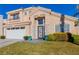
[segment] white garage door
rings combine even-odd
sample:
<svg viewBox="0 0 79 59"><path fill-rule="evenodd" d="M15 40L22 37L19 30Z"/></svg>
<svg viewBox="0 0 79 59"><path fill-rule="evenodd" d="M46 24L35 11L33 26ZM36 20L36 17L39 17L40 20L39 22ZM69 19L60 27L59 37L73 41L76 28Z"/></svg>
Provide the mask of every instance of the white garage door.
<svg viewBox="0 0 79 59"><path fill-rule="evenodd" d="M25 34L25 27L17 27L15 28L7 28L6 31L6 38L9 39L23 39L23 37Z"/></svg>

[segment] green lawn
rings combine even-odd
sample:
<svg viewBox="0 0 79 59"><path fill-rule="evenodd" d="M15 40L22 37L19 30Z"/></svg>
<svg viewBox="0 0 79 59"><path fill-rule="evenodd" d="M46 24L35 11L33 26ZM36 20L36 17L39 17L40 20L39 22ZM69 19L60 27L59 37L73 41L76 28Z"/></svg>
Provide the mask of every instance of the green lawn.
<svg viewBox="0 0 79 59"><path fill-rule="evenodd" d="M0 48L0 54L2 55L6 55L4 54L9 55L14 55L12 54L17 55L40 55L38 54L43 55L50 55L48 54L52 55L55 54L56 55L60 55L69 54L67 55L71 54L75 54L76 55L77 54L78 56L79 52L79 46L68 42L58 42L48 41L44 41L46 42L37 43L37 44L25 42L20 42L10 45L6 47Z"/></svg>

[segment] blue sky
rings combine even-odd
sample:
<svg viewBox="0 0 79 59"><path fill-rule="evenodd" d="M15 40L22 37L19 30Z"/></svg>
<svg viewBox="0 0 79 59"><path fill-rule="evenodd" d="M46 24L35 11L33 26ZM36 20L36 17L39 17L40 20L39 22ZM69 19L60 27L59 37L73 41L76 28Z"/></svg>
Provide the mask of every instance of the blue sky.
<svg viewBox="0 0 79 59"><path fill-rule="evenodd" d="M4 18L7 18L6 12L17 9L21 8L25 8L33 6L39 6L51 9L52 11L57 12L63 14L70 15L71 16L76 13L77 9L76 11L76 4L0 4L0 14L4 16Z"/></svg>

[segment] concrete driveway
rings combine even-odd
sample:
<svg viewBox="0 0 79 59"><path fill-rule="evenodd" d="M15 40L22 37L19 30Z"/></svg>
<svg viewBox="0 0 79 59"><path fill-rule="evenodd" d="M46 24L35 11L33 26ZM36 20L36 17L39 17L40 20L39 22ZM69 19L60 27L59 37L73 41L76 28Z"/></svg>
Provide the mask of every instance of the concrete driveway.
<svg viewBox="0 0 79 59"><path fill-rule="evenodd" d="M23 40L15 39L0 39L0 48L4 47L17 42L21 42Z"/></svg>

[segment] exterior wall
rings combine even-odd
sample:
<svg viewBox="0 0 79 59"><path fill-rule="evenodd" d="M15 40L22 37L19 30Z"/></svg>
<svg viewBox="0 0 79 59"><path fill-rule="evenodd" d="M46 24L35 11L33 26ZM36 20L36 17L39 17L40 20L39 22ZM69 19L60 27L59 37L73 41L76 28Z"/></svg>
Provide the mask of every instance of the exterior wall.
<svg viewBox="0 0 79 59"><path fill-rule="evenodd" d="M8 21L5 22L6 25L4 25L4 28L6 28L10 26L12 24L13 27L20 26L25 26L26 30L25 36L26 35L30 36L28 35L32 36L33 39L37 39L38 37L38 20L35 20L35 18L40 17L45 17L45 35L51 34L56 32L55 27L56 24L60 24L61 22L60 23L61 14L54 13L50 11L46 11L35 8L33 8L29 9L28 10L26 9L24 10L28 11L26 15L23 13L26 11L22 10L21 11L20 9L19 14L20 19L14 20L13 21L13 17L10 15L11 13L8 14ZM70 24L70 32L74 34L77 34L76 28L74 26L74 21L66 17L65 16L64 21L65 23ZM16 12L11 12L14 13Z"/></svg>
<svg viewBox="0 0 79 59"><path fill-rule="evenodd" d="M46 34L45 32L46 35L50 34L55 33L55 26L56 24L60 24L60 17L55 15L46 15L45 22L46 22L45 25L46 31L45 29Z"/></svg>
<svg viewBox="0 0 79 59"><path fill-rule="evenodd" d="M25 27L26 32L25 33L26 36L30 36L30 27L31 26L27 25Z"/></svg>
<svg viewBox="0 0 79 59"><path fill-rule="evenodd" d="M77 36L78 34L79 36L79 26L76 26L74 30Z"/></svg>
<svg viewBox="0 0 79 59"><path fill-rule="evenodd" d="M45 35L47 35L55 32L55 24L61 23L60 22L60 17L58 16L52 15L49 13L44 12L39 10L39 11L32 15L30 21L31 19L32 24L31 25L31 36L35 39L39 38L38 37L38 31L37 26L38 28L38 22L37 24L38 20L35 20L35 17L45 17Z"/></svg>
<svg viewBox="0 0 79 59"><path fill-rule="evenodd" d="M38 35L38 34L37 30L38 32L37 28L38 24L37 25L37 20L34 19L36 15L38 17L43 17L39 15L43 15L45 18L45 35L51 34L56 32L55 27L56 24L60 24L61 22L60 23L61 15L62 14L57 15L43 12L44 11L38 11L38 12L32 15L31 20L32 24L31 25L31 30L32 28L31 33L32 37L37 39ZM70 29L69 33L70 32L73 34L77 34L76 29L74 25L74 22L76 22L72 19L70 19L66 17L64 17L64 20L65 24L69 24L70 26L70 27L69 31Z"/></svg>
<svg viewBox="0 0 79 59"><path fill-rule="evenodd" d="M70 32L73 34L77 34L76 29L77 28L73 25L75 25L74 22L76 22L72 20L67 18L66 16L65 19L65 23L71 25L69 26L70 28Z"/></svg>

